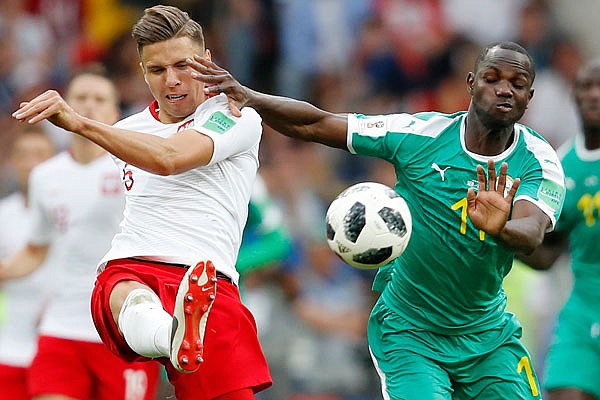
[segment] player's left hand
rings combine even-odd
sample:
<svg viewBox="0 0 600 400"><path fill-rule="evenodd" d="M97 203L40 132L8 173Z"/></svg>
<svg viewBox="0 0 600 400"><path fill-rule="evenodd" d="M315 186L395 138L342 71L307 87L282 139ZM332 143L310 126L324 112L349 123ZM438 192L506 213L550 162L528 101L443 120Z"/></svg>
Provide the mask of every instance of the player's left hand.
<svg viewBox="0 0 600 400"><path fill-rule="evenodd" d="M495 236L499 234L505 226L509 216L514 196L519 186L520 182L519 178L515 179L512 185L506 194L507 172L508 167L507 163L503 162L500 169L500 174L497 180L494 160L488 161L488 168L487 177L484 169L481 165L477 165L478 187L477 193L473 188L468 189L467 199L468 203L467 212L470 219L475 227Z"/></svg>
<svg viewBox="0 0 600 400"><path fill-rule="evenodd" d="M45 119L49 120L53 124L64 129L72 132L76 132L80 116L69 106L56 90L48 90L29 101L21 103L19 109L12 114L13 117L22 122L26 122L30 124L35 124Z"/></svg>
<svg viewBox="0 0 600 400"><path fill-rule="evenodd" d="M204 91L207 95L223 93L227 95L230 109L233 115L237 117L241 117L241 110L247 102L249 98L249 89L243 86L226 70L218 66L214 63L196 54L193 59L187 59L188 65L194 70L190 75L197 80L203 82L207 85Z"/></svg>

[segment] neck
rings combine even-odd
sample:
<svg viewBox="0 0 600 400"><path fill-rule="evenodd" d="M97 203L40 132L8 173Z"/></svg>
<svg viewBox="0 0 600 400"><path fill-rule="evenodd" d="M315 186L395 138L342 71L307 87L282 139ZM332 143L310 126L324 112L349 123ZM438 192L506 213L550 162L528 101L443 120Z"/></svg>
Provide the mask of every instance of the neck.
<svg viewBox="0 0 600 400"><path fill-rule="evenodd" d="M485 126L472 112L468 112L466 120L465 133L465 144L468 150L474 153L486 156L492 156L497 155L503 152L512 144L514 136L514 125L500 128L490 128Z"/></svg>
<svg viewBox="0 0 600 400"><path fill-rule="evenodd" d="M600 127L588 127L584 129L584 142L586 150L594 150L600 148Z"/></svg>
<svg viewBox="0 0 600 400"><path fill-rule="evenodd" d="M76 162L82 164L86 164L90 163L103 156L106 152L104 149L92 142L82 137L74 136L71 145L70 149L71 155Z"/></svg>

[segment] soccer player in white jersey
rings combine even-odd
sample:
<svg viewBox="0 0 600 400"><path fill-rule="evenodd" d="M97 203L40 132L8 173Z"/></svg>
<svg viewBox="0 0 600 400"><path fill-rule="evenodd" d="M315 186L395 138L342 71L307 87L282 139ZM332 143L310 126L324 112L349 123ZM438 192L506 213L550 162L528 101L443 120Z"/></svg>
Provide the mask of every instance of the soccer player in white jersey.
<svg viewBox="0 0 600 400"><path fill-rule="evenodd" d="M546 231L552 230L561 212L565 192L564 175L558 157L552 148L538 133L519 123L533 94L534 64L526 50L513 42L499 42L487 46L475 61L474 70L466 75L465 86L472 99L468 111L445 114L434 112L367 116L360 114L332 114L301 101L263 94L241 86L228 72L199 57L189 64L195 69L194 77L208 85L206 94L226 92L229 97L232 111L236 116L246 106L254 107L269 125L283 134L383 159L393 164L397 177L395 188L406 200L413 216L413 230L410 243L404 253L392 263L378 270L373 289L381 293L369 319L368 338L375 365L381 376L383 399L406 400L441 399L541 399L541 391L528 353L520 341L521 327L515 316L505 311L506 296L502 287L503 278L510 270L516 252L531 253L542 241Z"/></svg>
<svg viewBox="0 0 600 400"><path fill-rule="evenodd" d="M14 400L28 400L27 378L28 370L37 348L37 327L45 305L52 293L53 285L47 280L48 263L35 273L17 280L5 282L0 286L0 389L1 397ZM0 200L0 259L5 258L17 251L26 244L32 215L27 193L29 176L33 167L51 157L55 151L53 143L42 127L36 126L18 133L11 147L10 160L15 172L18 187L17 191Z"/></svg>
<svg viewBox="0 0 600 400"><path fill-rule="evenodd" d="M52 250L51 273L46 273L46 280L59 281L59 286L48 303L39 328L38 350L29 371L29 391L34 399L55 400L63 399L128 400L153 400L159 377L159 363L127 362L111 353L101 340L92 321L90 303L96 275L97 262L106 252L123 216L124 197L119 174L109 154L102 148L82 137L74 136L70 148L36 167L31 173L29 191L32 214L32 228L25 246L0 264L0 279L4 280L22 276L39 267L45 259L48 251ZM117 89L101 70L89 69L74 77L67 88L66 99L73 108L89 118L110 123L117 121L119 114ZM37 295L28 290L29 297Z"/></svg>
<svg viewBox="0 0 600 400"><path fill-rule="evenodd" d="M54 91L48 91L21 105L13 115L18 120L34 124L44 119L97 143L115 156L126 194L124 218L108 252L100 262L100 268L92 298L92 315L101 338L112 351L128 360L160 359L165 364L178 399L248 400L272 382L257 336L256 325L250 311L241 303L237 286L239 276L235 266L248 210L248 203L258 167L258 147L262 132L261 119L253 109L247 108L238 116L231 115L226 96L206 97L203 84L192 78L188 60L198 53L210 60L210 51L206 49L201 26L178 8L167 6L155 6L146 10L132 31L139 53L142 72L155 101L146 109L111 126L87 118L77 113Z"/></svg>

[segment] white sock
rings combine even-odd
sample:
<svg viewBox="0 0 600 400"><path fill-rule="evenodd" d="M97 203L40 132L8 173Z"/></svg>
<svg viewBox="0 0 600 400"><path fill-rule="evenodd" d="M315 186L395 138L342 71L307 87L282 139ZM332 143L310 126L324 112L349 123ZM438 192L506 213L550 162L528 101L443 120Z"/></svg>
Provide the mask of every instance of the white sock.
<svg viewBox="0 0 600 400"><path fill-rule="evenodd" d="M155 293L147 289L138 288L131 291L126 298L119 314L118 325L127 343L133 351L143 356L151 358L166 357L170 357L171 330L173 317L165 311L159 298Z"/></svg>

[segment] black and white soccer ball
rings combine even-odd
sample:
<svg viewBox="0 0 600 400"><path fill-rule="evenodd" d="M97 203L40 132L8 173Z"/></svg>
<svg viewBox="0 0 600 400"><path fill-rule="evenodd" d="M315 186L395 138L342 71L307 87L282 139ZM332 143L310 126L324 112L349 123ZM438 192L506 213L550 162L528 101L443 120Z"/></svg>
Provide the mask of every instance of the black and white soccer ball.
<svg viewBox="0 0 600 400"><path fill-rule="evenodd" d="M387 186L379 183L371 182L363 182L351 186L338 195L331 203L326 214L327 241L331 249L345 262L351 266L362 269L374 269L389 263L401 255L408 245L412 230L412 220L410 211L404 198Z"/></svg>

